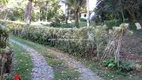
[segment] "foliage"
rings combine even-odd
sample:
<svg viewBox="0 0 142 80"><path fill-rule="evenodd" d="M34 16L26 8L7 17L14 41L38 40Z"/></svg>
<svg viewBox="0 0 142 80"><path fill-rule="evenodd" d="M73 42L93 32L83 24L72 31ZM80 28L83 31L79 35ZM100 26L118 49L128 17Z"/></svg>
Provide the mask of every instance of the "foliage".
<svg viewBox="0 0 142 80"><path fill-rule="evenodd" d="M54 0L51 2L51 8L47 10L46 14L47 12L47 20L54 22L56 22L61 23L59 22L63 21L63 17L62 19L63 14L61 13L63 13L61 9L60 10L61 5L60 7L59 2L60 1Z"/></svg>
<svg viewBox="0 0 142 80"><path fill-rule="evenodd" d="M70 7L68 8L74 11L75 27L79 27L79 20L78 22L79 18L79 15L78 15L82 7L84 7L84 5L86 2L86 0L66 0L65 3Z"/></svg>
<svg viewBox="0 0 142 80"><path fill-rule="evenodd" d="M24 14L24 10L20 8L14 8L12 9L11 9L10 13L7 15L8 19L12 21L18 21L16 20L20 21L23 21L24 20L23 16Z"/></svg>
<svg viewBox="0 0 142 80"><path fill-rule="evenodd" d="M119 71L126 72L130 71L136 68L136 64L134 62L130 61L126 61L122 59L119 61L119 66L118 66L116 61L114 60L116 59L110 58L112 59L104 60L103 62L103 66L106 67L110 68L111 69L115 69Z"/></svg>
<svg viewBox="0 0 142 80"><path fill-rule="evenodd" d="M1 48L5 49L7 45L7 40L9 35L8 32L7 28L3 27L5 26L0 25L0 50ZM0 51L0 53L1 53L1 52Z"/></svg>
<svg viewBox="0 0 142 80"><path fill-rule="evenodd" d="M29 25L21 24L21 27L18 27L15 26L9 30L13 32L15 32L15 30L19 32L23 31L22 35L20 35L21 33L20 34L16 32L15 34L17 34L21 36L23 36L23 38L29 39L35 42L41 43L41 44L54 46L64 51L80 57L82 56L85 57L89 56L91 57L95 57L95 55L98 59L102 59L100 58L104 56L102 55L108 55L104 53L104 51L107 46L108 41L110 37L107 32L106 29L108 27L104 26L98 26L94 28L93 27L87 28L83 27L78 29L76 28L57 28L47 27L40 25ZM118 31L119 34L119 30L115 28L112 36L118 34L115 31ZM15 23L7 24L7 26L12 26L13 24L17 25ZM88 36L88 32L89 30L90 34ZM117 38L119 37L117 36L116 36ZM20 26L20 24L18 25ZM112 40L114 40L113 38Z"/></svg>
<svg viewBox="0 0 142 80"><path fill-rule="evenodd" d="M80 18L80 21L85 21L83 22L88 21L84 18Z"/></svg>
<svg viewBox="0 0 142 80"><path fill-rule="evenodd" d="M87 31L89 30L93 31L94 28L84 28L78 29L74 28L70 29L72 28L61 28L63 29L57 28L44 27L40 26L29 26L25 28L25 31L23 35L24 38L29 39L36 42L41 43L43 44L44 41L44 46L45 45L49 45L57 47L62 50L66 52L68 52L74 55L79 56L90 56L89 54L92 54L90 50L89 52L89 46L87 46L89 42L88 43ZM87 52L88 54L86 54Z"/></svg>
<svg viewBox="0 0 142 80"><path fill-rule="evenodd" d="M4 74L9 73L11 72L11 68L12 56L12 51L11 53L9 46L8 48L9 44L8 40L9 34L8 30L5 26L1 25L0 26L0 80L5 80Z"/></svg>
<svg viewBox="0 0 142 80"><path fill-rule="evenodd" d="M105 60L103 61L103 65L104 67L115 68L117 67L117 64L114 59L108 59L110 60Z"/></svg>
<svg viewBox="0 0 142 80"><path fill-rule="evenodd" d="M134 22L130 22L129 25L129 29L131 30L135 30L133 31L137 30L137 28Z"/></svg>
<svg viewBox="0 0 142 80"><path fill-rule="evenodd" d="M136 66L135 68L136 64L130 61L124 61L122 58L119 62L118 70L121 71L125 72L130 71L136 68Z"/></svg>
<svg viewBox="0 0 142 80"><path fill-rule="evenodd" d="M115 58L115 62L116 60L118 67L119 65L120 55L120 51L122 43L123 36L126 35L132 35L132 33L129 29L128 31L128 24L123 23L123 24L120 25L120 27L113 27L113 29L111 30L109 30L109 35L108 33L109 37L109 38L106 46L104 50L104 52L102 58L103 59L107 59L111 56L113 56Z"/></svg>
<svg viewBox="0 0 142 80"><path fill-rule="evenodd" d="M140 15L142 14L141 12L142 6L141 8L142 4L141 6L142 1L140 0L98 0L98 4L96 9L95 9L98 14L99 15L101 16L103 20L114 19L118 19L123 21L124 23L125 19L128 19L130 23L131 22L137 22L138 19L141 19Z"/></svg>
<svg viewBox="0 0 142 80"><path fill-rule="evenodd" d="M24 14L24 10L21 8L7 8L9 9L4 9L0 10L0 19L5 19L13 21L19 20L17 21L23 21L24 20L23 16Z"/></svg>
<svg viewBox="0 0 142 80"><path fill-rule="evenodd" d="M111 29L115 26L119 26L121 23L121 21L117 20L111 20L107 21L104 21L104 24L106 24L109 30L110 29Z"/></svg>
<svg viewBox="0 0 142 80"><path fill-rule="evenodd" d="M95 31L94 32L96 33L92 34L94 37L95 42L96 46L96 51L97 55L96 55L99 60L101 59L102 54L105 49L106 45L107 45L108 37L107 30L106 32L107 26L106 25L102 26L96 26ZM95 34L95 35L94 36L94 34Z"/></svg>
<svg viewBox="0 0 142 80"><path fill-rule="evenodd" d="M17 35L22 36L27 39L29 39L36 42L41 43L45 45L49 45L57 47L62 50L66 52L68 52L74 55L76 55L80 57L82 56L86 57L88 56L92 57L96 54L95 50L96 46L96 44L91 44L93 43L88 41L88 36L87 34L88 30L90 31L91 35L93 35L95 30L93 29L96 29L92 27L88 28L83 27L79 29L75 28L56 28L49 27L38 25L27 25L23 23L19 23L11 22L7 21L7 22L0 21L2 23L6 25L10 30L13 34ZM63 24L63 27L65 26L70 27L71 24L66 24L68 25ZM98 29L96 30L99 30L99 26L97 27ZM95 36L91 36L94 39L93 37ZM95 43L95 42L96 41L92 42ZM100 28L101 30L101 25ZM102 34L101 32L100 34ZM103 37L102 35L101 37Z"/></svg>
<svg viewBox="0 0 142 80"><path fill-rule="evenodd" d="M111 60L105 63L109 66L107 67L113 67L117 66L115 65L116 61L118 63L119 61L119 57L120 56L116 55L117 50L117 47L113 47L113 46L112 42L116 42L113 44L117 44L114 46L117 46L122 43L117 41L122 40L121 39L121 37L126 34L130 34L132 33L128 30L126 25L125 27L123 23L120 27L115 27L111 30L110 30L109 35L106 30L107 28L107 26L99 26L87 28L86 27L78 28L59 28L47 27L40 25L29 25L21 24L21 27L18 27L16 29L16 26L12 27L13 24L17 24L15 23L12 24L12 21L9 25L7 21L7 26L11 26L10 30L18 30L18 28L20 28L24 30L25 31L21 34L18 34L24 38L41 44L53 46L58 48L63 51L67 52L70 54L80 57L97 57L97 59L101 61L105 58L109 56L114 56L115 60L115 62L114 62ZM120 34L122 34L121 31L124 30L123 35ZM88 36L88 30L90 34ZM123 66L122 68L120 67L120 69L123 69ZM121 67L121 64L119 64L120 65ZM18 25L20 26L20 24ZM114 41L115 39L116 41ZM116 65L118 66L118 64Z"/></svg>
<svg viewBox="0 0 142 80"><path fill-rule="evenodd" d="M74 25L70 23L65 24L65 23L52 22L50 25L52 27L56 27L60 28L58 27L65 28L73 28Z"/></svg>
<svg viewBox="0 0 142 80"><path fill-rule="evenodd" d="M9 31L10 32L16 35L20 35L21 34L23 29L26 25L25 23L20 22L10 21L0 20L0 24L5 25Z"/></svg>
<svg viewBox="0 0 142 80"><path fill-rule="evenodd" d="M50 26L55 27L61 27L62 26L61 23L56 22L52 22L50 25Z"/></svg>

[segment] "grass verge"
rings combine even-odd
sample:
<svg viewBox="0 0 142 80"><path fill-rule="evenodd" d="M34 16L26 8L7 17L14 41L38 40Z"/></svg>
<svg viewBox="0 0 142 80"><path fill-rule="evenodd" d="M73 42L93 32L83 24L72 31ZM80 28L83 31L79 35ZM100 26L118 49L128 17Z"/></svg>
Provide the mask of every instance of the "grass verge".
<svg viewBox="0 0 142 80"><path fill-rule="evenodd" d="M39 44L33 43L19 38L12 36L10 36L10 38L18 41L28 46L33 48L37 51L41 53L45 58L49 66L53 67L54 75L54 80L80 80L80 75L78 71L74 69L70 69L69 67L65 66L65 61L59 59L52 54L48 52L47 51L44 47L45 46L43 46Z"/></svg>
<svg viewBox="0 0 142 80"><path fill-rule="evenodd" d="M23 80L31 80L31 75L32 67L32 63L31 59L29 55L29 53L25 52L25 50L21 47L18 45L14 43L11 43L12 50L14 51L15 55L13 65L13 69L15 74L14 73L13 77L10 78L14 78L14 75L17 74L17 73L20 74L20 78ZM13 80L15 79L10 79Z"/></svg>

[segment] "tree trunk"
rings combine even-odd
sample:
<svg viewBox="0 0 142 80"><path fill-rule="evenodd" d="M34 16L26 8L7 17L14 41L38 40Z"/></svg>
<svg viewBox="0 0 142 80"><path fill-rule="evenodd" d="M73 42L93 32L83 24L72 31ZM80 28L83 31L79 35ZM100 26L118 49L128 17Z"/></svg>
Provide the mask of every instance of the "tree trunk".
<svg viewBox="0 0 142 80"><path fill-rule="evenodd" d="M90 25L90 11L89 4L89 0L86 0L87 12L87 27L91 26Z"/></svg>
<svg viewBox="0 0 142 80"><path fill-rule="evenodd" d="M65 22L67 25L68 21L68 11L67 4L65 4Z"/></svg>
<svg viewBox="0 0 142 80"><path fill-rule="evenodd" d="M32 7L32 0L29 0L29 1L26 8L24 16L24 18L27 24L28 23L29 24L31 19L31 15Z"/></svg>
<svg viewBox="0 0 142 80"><path fill-rule="evenodd" d="M79 23L78 18L79 17L78 14L78 10L79 9L75 10L74 14L75 20L75 27L79 27Z"/></svg>
<svg viewBox="0 0 142 80"><path fill-rule="evenodd" d="M125 22L125 19L123 9L121 7L121 13L123 22Z"/></svg>
<svg viewBox="0 0 142 80"><path fill-rule="evenodd" d="M135 14L135 9L133 7L128 10L128 11L130 15L130 20L135 23L137 22Z"/></svg>
<svg viewBox="0 0 142 80"><path fill-rule="evenodd" d="M123 22L125 22L125 18L123 10L122 4L121 0L120 0L121 8L121 12L120 10L121 13Z"/></svg>

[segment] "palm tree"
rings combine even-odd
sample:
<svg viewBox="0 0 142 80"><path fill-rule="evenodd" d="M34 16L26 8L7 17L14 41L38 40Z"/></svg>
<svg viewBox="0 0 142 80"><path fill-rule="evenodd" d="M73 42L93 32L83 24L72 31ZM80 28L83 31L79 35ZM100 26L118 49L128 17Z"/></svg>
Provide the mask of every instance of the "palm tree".
<svg viewBox="0 0 142 80"><path fill-rule="evenodd" d="M74 14L75 24L76 27L79 27L79 15L80 9L86 2L86 0L66 0L66 2L70 8L74 10Z"/></svg>

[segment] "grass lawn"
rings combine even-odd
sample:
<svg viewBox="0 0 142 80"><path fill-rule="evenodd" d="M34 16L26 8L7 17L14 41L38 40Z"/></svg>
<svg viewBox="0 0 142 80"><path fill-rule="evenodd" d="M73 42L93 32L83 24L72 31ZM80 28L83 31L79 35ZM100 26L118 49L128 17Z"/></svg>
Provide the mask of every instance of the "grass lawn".
<svg viewBox="0 0 142 80"><path fill-rule="evenodd" d="M22 49L23 48L18 45L14 43L11 43L12 50L14 51L15 55L13 65L13 69L15 74L14 75L13 74L10 80L15 80L13 78L15 77L13 76L17 73L20 74L20 78L23 80L31 80L31 75L32 67L32 63L31 59L29 55L30 54L24 51L26 50Z"/></svg>
<svg viewBox="0 0 142 80"><path fill-rule="evenodd" d="M44 46L40 45L41 44L32 43L28 41L22 39L12 36L10 36L10 38L18 41L28 46L33 48L37 51L41 53L45 58L49 66L53 67L54 71L53 69L54 73L54 80L80 80L80 76L79 72L78 72L74 69L70 69L69 67L65 66L65 61L59 59L52 54L48 52L47 51Z"/></svg>

